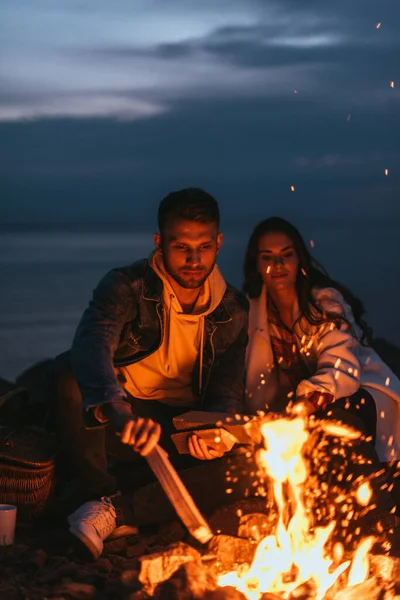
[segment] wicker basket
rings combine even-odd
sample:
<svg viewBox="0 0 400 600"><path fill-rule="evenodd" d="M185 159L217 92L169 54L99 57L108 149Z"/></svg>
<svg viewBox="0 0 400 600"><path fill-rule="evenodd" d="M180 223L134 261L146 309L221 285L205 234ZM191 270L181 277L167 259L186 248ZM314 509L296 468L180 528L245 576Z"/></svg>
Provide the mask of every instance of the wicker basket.
<svg viewBox="0 0 400 600"><path fill-rule="evenodd" d="M54 441L52 437L41 430L30 427L14 428L7 426L0 428L0 502L17 505L19 519L26 520L35 519L43 513L51 499L54 481Z"/></svg>

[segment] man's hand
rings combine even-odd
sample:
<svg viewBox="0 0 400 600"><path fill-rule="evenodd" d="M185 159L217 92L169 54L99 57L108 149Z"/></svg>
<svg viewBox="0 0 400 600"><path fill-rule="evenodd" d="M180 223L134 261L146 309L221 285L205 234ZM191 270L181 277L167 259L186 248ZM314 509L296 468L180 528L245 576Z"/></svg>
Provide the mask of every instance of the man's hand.
<svg viewBox="0 0 400 600"><path fill-rule="evenodd" d="M200 460L210 460L222 457L225 453L225 451L219 451L209 447L204 440L200 438L196 435L192 433L188 440L189 453L194 457Z"/></svg>
<svg viewBox="0 0 400 600"><path fill-rule="evenodd" d="M117 435L120 436L121 442L130 446L142 456L146 456L152 451L159 441L161 433L161 429L160 425L149 418L137 417L133 415L130 405L126 402L115 402L104 406L103 412L109 420Z"/></svg>

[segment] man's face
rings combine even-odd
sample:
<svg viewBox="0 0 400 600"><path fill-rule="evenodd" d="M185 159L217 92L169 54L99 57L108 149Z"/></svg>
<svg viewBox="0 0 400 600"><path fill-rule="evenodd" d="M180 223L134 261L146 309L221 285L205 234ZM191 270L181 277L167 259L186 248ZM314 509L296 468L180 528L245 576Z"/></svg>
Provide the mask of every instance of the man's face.
<svg viewBox="0 0 400 600"><path fill-rule="evenodd" d="M161 250L165 267L168 273L182 288L189 289L200 288L213 270L222 240L222 234L218 232L216 223L204 223L178 219L168 223L162 234L156 233L154 237L156 247Z"/></svg>

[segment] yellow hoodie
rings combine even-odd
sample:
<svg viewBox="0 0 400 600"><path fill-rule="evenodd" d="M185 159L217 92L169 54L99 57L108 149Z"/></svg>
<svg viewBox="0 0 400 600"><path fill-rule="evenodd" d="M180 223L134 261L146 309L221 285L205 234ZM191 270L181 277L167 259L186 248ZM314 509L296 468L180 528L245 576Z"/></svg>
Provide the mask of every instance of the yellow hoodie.
<svg viewBox="0 0 400 600"><path fill-rule="evenodd" d="M124 386L126 392L137 398L145 400L155 400L173 406L193 406L197 399L192 387L193 373L196 362L201 351L199 364L200 368L199 378L201 382L202 370L202 355L204 343L204 336L205 316L211 313L220 304L226 289L226 284L217 265L216 265L202 287L192 313L184 313L171 284L160 252L156 251L149 256L150 265L163 282L164 335L161 345L157 351L137 363L119 369L126 379Z"/></svg>

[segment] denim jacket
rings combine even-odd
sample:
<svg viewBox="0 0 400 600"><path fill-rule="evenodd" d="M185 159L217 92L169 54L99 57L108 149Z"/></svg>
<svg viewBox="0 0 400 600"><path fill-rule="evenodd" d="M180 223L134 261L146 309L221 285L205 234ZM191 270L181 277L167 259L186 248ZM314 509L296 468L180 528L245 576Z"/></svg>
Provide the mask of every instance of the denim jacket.
<svg viewBox="0 0 400 600"><path fill-rule="evenodd" d="M75 335L71 351L72 366L81 391L88 426L98 424L92 410L97 406L126 396L115 372L115 367L129 365L141 360L153 353L160 347L163 337L163 306L162 297L163 283L145 258L129 266L112 270L102 279L93 293L93 297L82 317ZM248 301L239 291L228 285L222 300L215 310L205 317L205 333L203 351L202 381L199 381L199 367L194 369L193 390L198 400L198 409L217 412L242 411L245 374L245 355L248 337Z"/></svg>

